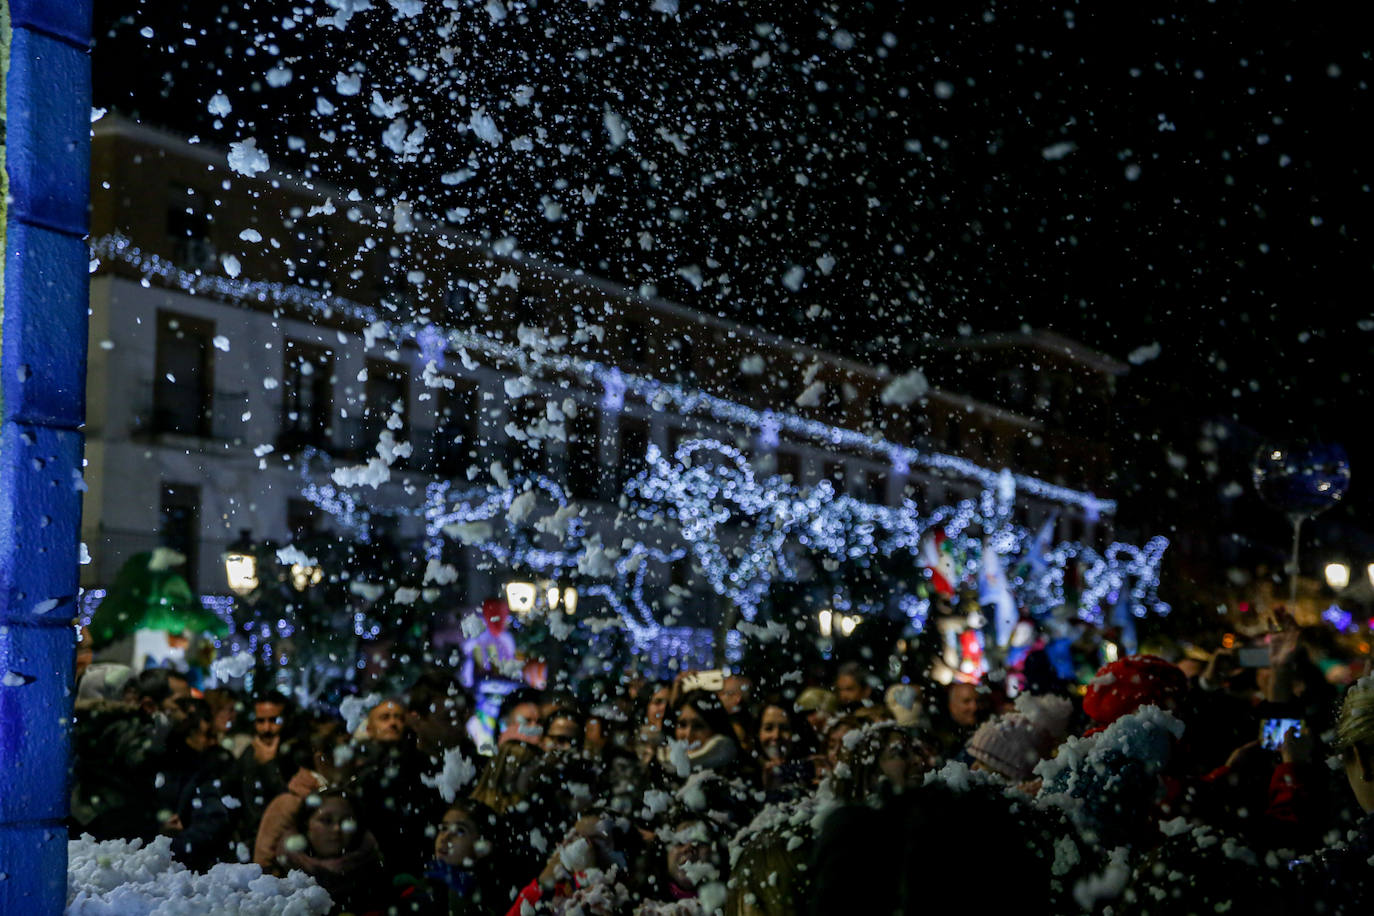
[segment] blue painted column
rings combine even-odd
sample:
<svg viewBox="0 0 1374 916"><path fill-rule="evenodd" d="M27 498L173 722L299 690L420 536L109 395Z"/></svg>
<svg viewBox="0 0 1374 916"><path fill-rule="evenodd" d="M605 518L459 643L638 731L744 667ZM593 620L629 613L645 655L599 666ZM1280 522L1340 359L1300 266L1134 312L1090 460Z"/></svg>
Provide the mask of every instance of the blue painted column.
<svg viewBox="0 0 1374 916"><path fill-rule="evenodd" d="M4 215L3 320L0 326L0 913L55 916L65 908L68 765L78 561L88 287L86 236L88 224L91 0L0 0L8 9L4 90L4 162L9 198Z"/></svg>

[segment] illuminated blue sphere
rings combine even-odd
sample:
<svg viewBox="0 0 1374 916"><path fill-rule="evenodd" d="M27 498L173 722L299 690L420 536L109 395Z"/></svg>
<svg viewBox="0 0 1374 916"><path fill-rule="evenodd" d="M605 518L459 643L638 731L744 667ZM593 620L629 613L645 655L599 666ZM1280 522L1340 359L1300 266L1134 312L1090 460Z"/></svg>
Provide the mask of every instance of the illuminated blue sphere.
<svg viewBox="0 0 1374 916"><path fill-rule="evenodd" d="M1349 489L1350 469L1346 451L1339 445L1317 443L1292 445L1266 444L1259 449L1252 462L1253 483L1257 492L1266 503L1292 516L1313 516L1339 503Z"/></svg>

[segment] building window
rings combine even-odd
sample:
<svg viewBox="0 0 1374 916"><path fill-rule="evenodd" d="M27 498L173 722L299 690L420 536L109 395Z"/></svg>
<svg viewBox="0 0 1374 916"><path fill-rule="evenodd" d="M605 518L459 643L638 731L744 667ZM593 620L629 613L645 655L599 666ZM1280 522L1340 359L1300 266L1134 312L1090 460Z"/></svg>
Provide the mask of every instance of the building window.
<svg viewBox="0 0 1374 916"><path fill-rule="evenodd" d="M328 443L332 410L333 353L325 347L287 339L285 347L283 406L280 445L285 451L294 451L306 446L323 447Z"/></svg>
<svg viewBox="0 0 1374 916"><path fill-rule="evenodd" d="M567 449L567 484L570 495L574 498L588 500L601 498L603 492L601 450L600 413L597 409L581 405L577 414L567 425L568 438Z"/></svg>
<svg viewBox="0 0 1374 916"><path fill-rule="evenodd" d="M797 453L778 450L776 454L777 474L788 479L793 486L798 486L801 482L801 456Z"/></svg>
<svg viewBox="0 0 1374 916"><path fill-rule="evenodd" d="M430 442L430 472L444 476L454 476L461 472L466 465L465 456L475 447L480 392L475 382L465 379L449 378L453 383L453 388L443 387L428 390L434 407L434 424Z"/></svg>
<svg viewBox="0 0 1374 916"><path fill-rule="evenodd" d="M408 439L409 423L408 394L408 376L403 366L385 360L367 359L366 364L367 377L364 388L366 404L364 410L365 448L372 449L380 438L381 432L389 430L398 442ZM392 419L393 415L399 419L399 426Z"/></svg>
<svg viewBox="0 0 1374 916"><path fill-rule="evenodd" d="M301 542L311 537L320 531L320 510L312 503L307 500L299 498L290 498L287 502L287 527L293 542Z"/></svg>
<svg viewBox="0 0 1374 916"><path fill-rule="evenodd" d="M173 245L173 259L180 265L191 270L209 270L215 268L216 254L211 235L211 208L208 195L200 190L182 185L173 184L169 189L169 194L166 218L168 236Z"/></svg>
<svg viewBox="0 0 1374 916"><path fill-rule="evenodd" d="M842 462L834 461L825 461L823 468L823 476L831 481L837 494L841 494L846 492L846 473L845 468Z"/></svg>
<svg viewBox="0 0 1374 916"><path fill-rule="evenodd" d="M151 431L206 437L212 434L213 365L214 323L159 310L156 340L155 377L153 381Z"/></svg>
<svg viewBox="0 0 1374 916"><path fill-rule="evenodd" d="M289 264L294 282L313 288L328 287L330 278L329 252L331 247L331 237L329 227L322 224L302 225L298 223L293 230L292 246L293 254Z"/></svg>
<svg viewBox="0 0 1374 916"><path fill-rule="evenodd" d="M622 491L626 483L644 469L644 464L650 439L650 424L645 420L622 415L619 424L618 438L617 483Z"/></svg>
<svg viewBox="0 0 1374 916"><path fill-rule="evenodd" d="M886 504L887 498L888 477L885 472L873 470L866 470L863 475L864 485L864 498L869 502L877 504Z"/></svg>
<svg viewBox="0 0 1374 916"><path fill-rule="evenodd" d="M161 487L158 535L159 546L169 548L181 554L186 558L185 562L177 571L186 578L193 591L197 588L200 530L200 489L197 485L169 483L164 482Z"/></svg>

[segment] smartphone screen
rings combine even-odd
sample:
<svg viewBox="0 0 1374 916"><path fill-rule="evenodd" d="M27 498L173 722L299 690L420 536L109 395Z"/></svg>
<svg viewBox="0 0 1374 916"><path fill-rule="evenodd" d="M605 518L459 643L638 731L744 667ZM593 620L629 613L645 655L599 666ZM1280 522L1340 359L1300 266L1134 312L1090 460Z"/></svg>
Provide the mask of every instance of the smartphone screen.
<svg viewBox="0 0 1374 916"><path fill-rule="evenodd" d="M1302 722L1298 719L1276 718L1263 720L1261 731L1261 747L1272 750L1278 750L1289 732L1294 731L1300 734L1302 730Z"/></svg>
<svg viewBox="0 0 1374 916"><path fill-rule="evenodd" d="M702 690L710 692L718 692L724 688L724 671L720 669L715 669L697 672L685 679L683 685L685 690Z"/></svg>

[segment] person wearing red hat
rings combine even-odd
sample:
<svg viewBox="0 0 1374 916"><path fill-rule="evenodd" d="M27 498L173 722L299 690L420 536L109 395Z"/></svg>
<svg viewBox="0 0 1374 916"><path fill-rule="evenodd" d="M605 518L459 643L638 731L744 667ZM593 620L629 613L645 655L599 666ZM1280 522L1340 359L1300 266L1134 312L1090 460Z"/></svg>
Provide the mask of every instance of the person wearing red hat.
<svg viewBox="0 0 1374 916"><path fill-rule="evenodd" d="M1098 724L1089 734L1144 706L1153 705L1168 710L1175 708L1182 699L1187 690L1187 676L1176 666L1158 657L1150 655L1139 655L1120 659L1101 668L1094 679L1088 686L1083 702L1083 711Z"/></svg>

